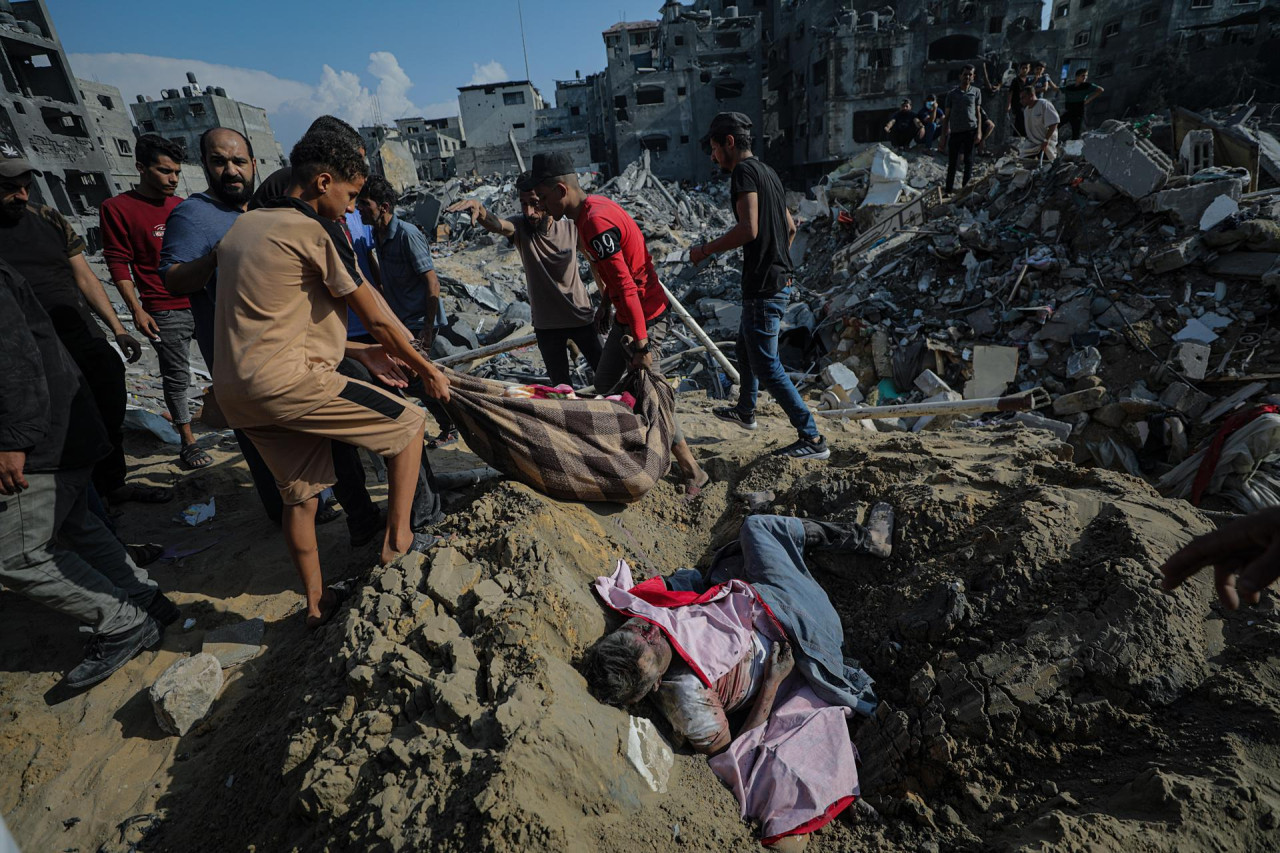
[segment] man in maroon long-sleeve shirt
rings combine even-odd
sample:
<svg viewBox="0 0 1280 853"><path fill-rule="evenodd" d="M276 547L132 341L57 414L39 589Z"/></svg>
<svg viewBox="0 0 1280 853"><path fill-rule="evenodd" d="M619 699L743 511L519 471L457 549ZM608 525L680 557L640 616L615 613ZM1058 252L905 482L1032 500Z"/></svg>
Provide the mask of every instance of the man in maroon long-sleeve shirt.
<svg viewBox="0 0 1280 853"><path fill-rule="evenodd" d="M136 328L151 340L158 354L165 402L182 441L180 460L187 469L203 468L213 461L194 441L188 395L190 380L190 344L195 330L188 296L175 296L167 290L157 268L168 215L182 200L175 195L184 154L181 145L154 134L145 134L136 141L135 151L139 180L136 188L102 202L100 212L105 258L111 278L130 309Z"/></svg>
<svg viewBox="0 0 1280 853"><path fill-rule="evenodd" d="M617 313L595 372L596 393L611 394L629 369L652 369L654 362L652 347L662 343L671 322L670 302L655 270L645 239L634 220L618 204L601 195L587 195L581 188L568 155L554 154L535 154L532 170L536 197L554 219L569 217L576 222L582 250L589 260L602 299L596 318L602 331L609 326L610 307ZM697 463L673 414L674 433L672 451L684 476L687 496L695 498L711 479ZM628 335L634 344L623 343Z"/></svg>

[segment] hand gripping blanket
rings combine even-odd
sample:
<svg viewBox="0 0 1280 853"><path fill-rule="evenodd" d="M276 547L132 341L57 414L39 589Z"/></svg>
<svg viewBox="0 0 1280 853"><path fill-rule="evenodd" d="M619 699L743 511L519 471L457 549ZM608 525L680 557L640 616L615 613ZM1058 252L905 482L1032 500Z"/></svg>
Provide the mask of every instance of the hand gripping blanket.
<svg viewBox="0 0 1280 853"><path fill-rule="evenodd" d="M563 500L631 503L643 497L668 471L673 430L674 392L660 376L645 369L632 373L624 387L636 400L634 412L621 402L601 399L589 400L538 399L503 397L503 383L476 378L441 368L450 382L451 400L445 404L470 450L498 470L548 496Z"/></svg>

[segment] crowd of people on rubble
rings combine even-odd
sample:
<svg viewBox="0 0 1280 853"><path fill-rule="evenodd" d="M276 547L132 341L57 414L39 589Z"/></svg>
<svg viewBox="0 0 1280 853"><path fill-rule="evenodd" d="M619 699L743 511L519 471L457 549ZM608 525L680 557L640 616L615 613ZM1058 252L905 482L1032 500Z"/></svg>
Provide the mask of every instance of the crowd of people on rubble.
<svg viewBox="0 0 1280 853"><path fill-rule="evenodd" d="M443 507L425 449L455 440L449 377L430 360L448 326L427 235L396 213L397 192L384 178L370 175L360 134L342 121L325 115L293 146L289 165L258 183L250 141L234 129L214 128L201 136L199 155L209 188L182 201L175 194L186 153L169 140L148 133L136 142L138 186L101 206L107 268L137 330L157 351L166 406L180 438L177 464L198 471L215 462L195 436L189 395L192 341L213 375L201 418L206 425L232 431L267 516L280 526L303 588L306 624L320 627L333 617L350 588L324 582L316 525L339 516L327 496L343 507L353 547L379 540L381 563L433 546ZM598 697L624 707L652 694L665 715L737 793L745 817L761 820L768 841L791 850L853 799L858 785L845 717L875 707L868 676L843 664L840 618L803 562L806 547L888 557L892 551L893 510L880 503L862 527L778 517L753 516L705 574L683 573L635 585L624 567L595 585L604 603L630 619L591 650L583 666ZM124 452L125 360L137 362L143 345L123 324L85 257L85 244L61 214L31 198L36 168L19 156L0 160L0 314L8 320L0 352L0 584L86 625L92 633L83 658L62 680L70 691L100 683L158 640L182 613L144 569L157 550L127 546L114 532L107 506L171 500L171 490L129 481ZM572 383L571 354L586 361L598 395L613 393L634 371L656 371L655 350L670 333L674 311L637 224L617 202L585 192L567 155L539 154L516 184L521 214L500 219L474 199L454 205L484 229L509 239L523 262L537 343L553 386ZM714 416L744 430L755 430L759 390L767 388L798 434L775 454L799 460L825 460L832 452L778 357L780 324L791 296L793 221L778 174L754 155L752 121L740 112L716 115L701 143L715 165L729 176L734 228L689 250L692 264L742 248L742 319L736 343L741 395ZM1224 530L1171 561L1165 573L1172 588L1205 563L1219 563L1219 591L1230 605L1252 601L1277 575L1275 516ZM885 129L898 139L939 140L951 153L948 178L986 132L972 66L965 66L958 87L914 114L909 100ZM1027 143L1050 144L1058 114L1039 95L1054 85L1037 65L1009 79L1023 105L1020 124ZM671 446L688 499L696 499L710 481L676 422ZM386 458L387 509L375 506L366 489L360 448ZM578 270L580 253L589 263L599 296L595 305ZM441 430L426 444L428 410ZM747 712L733 731L730 714Z"/></svg>
<svg viewBox="0 0 1280 853"><path fill-rule="evenodd" d="M934 145L947 156L947 172L944 189L949 196L954 190L957 171L962 168L961 186L967 185L972 177L974 157L997 130L996 117L1003 116L1005 133L1014 141L1019 158L1041 162L1054 160L1059 153L1060 125L1065 121L1073 139L1079 139L1084 132L1087 107L1104 93L1103 87L1089 81L1088 67L1075 68L1071 82L1054 82L1043 61L1009 62L1003 72L994 56L978 65L966 64L958 70L958 85L940 96L929 93L922 108L914 111L911 99L904 99L882 128L892 145L901 151L916 147L927 150ZM1052 92L1061 97L1061 112L1052 102ZM976 82L980 69L983 83Z"/></svg>

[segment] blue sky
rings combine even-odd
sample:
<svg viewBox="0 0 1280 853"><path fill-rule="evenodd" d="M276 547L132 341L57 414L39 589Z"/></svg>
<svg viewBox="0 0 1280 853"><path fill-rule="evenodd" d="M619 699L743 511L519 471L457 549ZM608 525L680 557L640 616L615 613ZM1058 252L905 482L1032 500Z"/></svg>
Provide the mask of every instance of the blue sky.
<svg viewBox="0 0 1280 853"><path fill-rule="evenodd" d="M138 93L159 97L159 89L185 86L185 70L195 70L201 85L223 85L234 98L267 108L277 137L287 149L315 115L329 111L355 123L369 123L376 94L384 120L423 113L429 117L456 113L457 86L526 77L515 0L378 0L366 3L323 0L265 0L216 4L135 2L130 0L49 0L54 23L77 76L117 85L130 103ZM601 31L620 20L656 19L662 1L522 0L530 76L549 101L554 97L554 81L604 69L605 55Z"/></svg>

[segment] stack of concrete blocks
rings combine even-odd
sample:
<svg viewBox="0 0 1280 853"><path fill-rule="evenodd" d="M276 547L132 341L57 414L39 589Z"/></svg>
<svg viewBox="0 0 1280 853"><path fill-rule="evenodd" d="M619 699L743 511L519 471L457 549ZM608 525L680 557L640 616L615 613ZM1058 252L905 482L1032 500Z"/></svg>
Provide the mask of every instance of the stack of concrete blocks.
<svg viewBox="0 0 1280 853"><path fill-rule="evenodd" d="M1181 173L1191 175L1203 169L1214 167L1214 142L1213 131L1208 129L1190 130L1184 137L1179 152L1179 169Z"/></svg>

